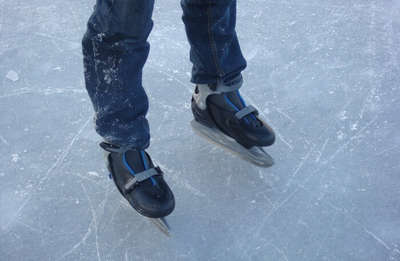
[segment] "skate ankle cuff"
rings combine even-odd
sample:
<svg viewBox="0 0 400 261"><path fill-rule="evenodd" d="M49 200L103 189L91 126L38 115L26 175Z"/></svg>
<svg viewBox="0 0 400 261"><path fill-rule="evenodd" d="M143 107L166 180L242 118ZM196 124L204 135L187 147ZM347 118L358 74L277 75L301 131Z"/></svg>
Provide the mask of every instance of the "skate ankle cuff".
<svg viewBox="0 0 400 261"><path fill-rule="evenodd" d="M117 145L107 142L101 142L99 145L102 149L108 152L110 152L123 153L129 150L136 150L138 149L134 148L126 146L124 146L126 147Z"/></svg>
<svg viewBox="0 0 400 261"><path fill-rule="evenodd" d="M218 83L210 84L198 84L198 86L200 85L204 85L208 87L209 89L215 93L226 93L238 90L240 89L243 83L243 79L241 77L236 80L229 83L225 83L222 79L218 79L217 82Z"/></svg>
<svg viewBox="0 0 400 261"><path fill-rule="evenodd" d="M225 85L222 80L218 80L218 83L214 85L206 84L197 84L194 92L193 97L196 102L196 103L200 109L205 110L207 106L206 103L208 96L215 94L219 94L232 92L237 90L241 87L243 80L239 80L241 81L232 85Z"/></svg>

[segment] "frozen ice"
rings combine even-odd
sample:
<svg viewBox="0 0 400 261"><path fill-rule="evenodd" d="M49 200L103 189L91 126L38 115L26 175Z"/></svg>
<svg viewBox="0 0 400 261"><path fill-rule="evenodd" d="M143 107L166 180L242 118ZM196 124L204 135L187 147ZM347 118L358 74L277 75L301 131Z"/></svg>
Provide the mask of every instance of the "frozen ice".
<svg viewBox="0 0 400 261"><path fill-rule="evenodd" d="M249 104L254 104L277 133L277 143L266 150L274 159L275 165L269 168L259 168L230 154L195 135L190 128L191 114L189 104L193 87L190 81L189 49L181 19L179 0L157 0L154 12L155 27L150 37L152 49L144 70L144 84L150 99L149 117L152 136L150 152L155 162L163 169L176 197L176 210L167 218L171 228L171 237L167 238L148 220L140 216L124 201L108 178L102 151L97 145L100 139L93 130L93 111L84 87L80 42L95 0L18 0L10 1L0 0L0 183L0 259L10 261L75 260L201 260L334 261L400 261L400 255L400 30L400 2L392 0L283 0L239 0L237 29L243 51L248 61L242 92Z"/></svg>

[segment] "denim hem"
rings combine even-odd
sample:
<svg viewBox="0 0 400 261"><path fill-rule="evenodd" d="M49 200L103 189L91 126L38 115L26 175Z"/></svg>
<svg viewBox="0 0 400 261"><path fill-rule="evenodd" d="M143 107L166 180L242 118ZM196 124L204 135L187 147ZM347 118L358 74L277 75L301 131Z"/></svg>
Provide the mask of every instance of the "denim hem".
<svg viewBox="0 0 400 261"><path fill-rule="evenodd" d="M133 138L134 142L133 140L133 143L128 142L133 139L126 139L123 143L122 141L121 143L122 139L117 140L111 139L107 139L107 137L105 136L103 136L103 140L106 142L114 145L120 147L121 150L124 151L135 149L138 150L143 150L147 149L150 145L150 136L148 140L144 141L137 141Z"/></svg>
<svg viewBox="0 0 400 261"><path fill-rule="evenodd" d="M222 77L224 78L216 77L209 77L211 78L203 77L199 77L193 78L192 76L191 82L195 84L207 84L215 88L226 90L230 90L230 91L238 89L243 85L243 78L241 73L239 73L234 77Z"/></svg>

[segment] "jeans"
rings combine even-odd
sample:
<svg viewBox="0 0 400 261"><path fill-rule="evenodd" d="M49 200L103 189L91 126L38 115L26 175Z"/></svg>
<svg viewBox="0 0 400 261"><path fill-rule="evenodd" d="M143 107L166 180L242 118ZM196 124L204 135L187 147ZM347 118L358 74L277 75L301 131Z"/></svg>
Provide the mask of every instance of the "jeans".
<svg viewBox="0 0 400 261"><path fill-rule="evenodd" d="M123 147L130 148L146 149L149 145L150 135L149 125L146 116L149 107L148 99L142 84L142 70L149 53L150 46L147 40L153 26L152 15L154 0L98 0L87 25L87 31L82 39L84 62L84 73L86 87L95 111L95 126L97 133L110 143ZM195 84L223 85L237 87L242 83L241 71L245 70L246 62L241 52L235 29L236 19L236 0L180 0L183 11L182 19L184 23L188 40L190 44L190 60L193 64L191 81Z"/></svg>

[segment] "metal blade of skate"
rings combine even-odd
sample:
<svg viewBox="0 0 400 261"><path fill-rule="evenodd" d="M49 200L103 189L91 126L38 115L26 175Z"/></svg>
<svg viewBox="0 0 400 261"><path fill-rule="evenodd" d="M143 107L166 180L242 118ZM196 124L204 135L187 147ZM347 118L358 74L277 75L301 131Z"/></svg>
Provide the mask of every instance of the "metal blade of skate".
<svg viewBox="0 0 400 261"><path fill-rule="evenodd" d="M224 148L246 160L252 163L262 167L271 167L274 163L273 158L261 147L254 147L247 149L238 143L232 138L226 135L218 129L214 128L210 128L203 125L195 120L191 120L191 125L196 134L204 137L214 143Z"/></svg>
<svg viewBox="0 0 400 261"><path fill-rule="evenodd" d="M149 218L152 223L164 234L169 237L171 236L170 233L170 228L165 218Z"/></svg>

